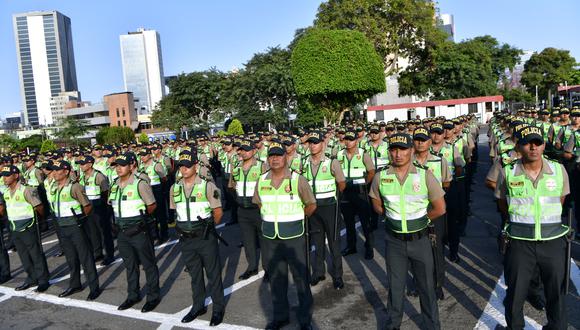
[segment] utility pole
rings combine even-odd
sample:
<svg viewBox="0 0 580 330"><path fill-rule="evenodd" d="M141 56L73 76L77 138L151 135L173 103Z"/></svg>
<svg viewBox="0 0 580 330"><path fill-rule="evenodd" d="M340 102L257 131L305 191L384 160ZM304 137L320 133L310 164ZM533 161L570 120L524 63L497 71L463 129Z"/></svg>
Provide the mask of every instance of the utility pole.
<svg viewBox="0 0 580 330"><path fill-rule="evenodd" d="M539 105L538 98L538 87L539 86L535 85L535 105L537 109Z"/></svg>

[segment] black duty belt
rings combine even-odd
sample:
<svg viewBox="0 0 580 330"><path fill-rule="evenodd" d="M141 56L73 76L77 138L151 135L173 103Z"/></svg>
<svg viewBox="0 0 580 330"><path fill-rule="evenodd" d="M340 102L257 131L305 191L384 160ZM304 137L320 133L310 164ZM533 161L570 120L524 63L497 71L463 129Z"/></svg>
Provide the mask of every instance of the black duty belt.
<svg viewBox="0 0 580 330"><path fill-rule="evenodd" d="M199 230L187 231L180 229L177 225L175 228L180 238L191 238L189 239L201 237L203 236L203 230Z"/></svg>
<svg viewBox="0 0 580 330"><path fill-rule="evenodd" d="M409 233L398 233L390 231L391 230L388 231L391 236L402 241L411 241L418 240L428 235L428 231L427 228L425 228L417 232Z"/></svg>

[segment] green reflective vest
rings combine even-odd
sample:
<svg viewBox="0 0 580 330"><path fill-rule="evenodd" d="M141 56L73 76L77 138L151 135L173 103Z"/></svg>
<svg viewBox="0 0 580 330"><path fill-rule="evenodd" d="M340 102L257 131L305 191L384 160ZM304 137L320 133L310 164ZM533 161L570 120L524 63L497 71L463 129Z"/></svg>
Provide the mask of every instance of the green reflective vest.
<svg viewBox="0 0 580 330"><path fill-rule="evenodd" d="M75 217L75 212L77 216L82 216L82 209L80 203L72 195L72 189L73 183L69 182L60 189L58 182L54 182L51 186L49 190L47 190L47 199L51 207L53 213L57 219L59 226L69 226L76 225L77 221Z"/></svg>
<svg viewBox="0 0 580 330"><path fill-rule="evenodd" d="M352 184L359 185L365 184L366 171L366 167L363 160L364 150L358 147L358 153L356 154L349 160L347 156L347 149L343 150L338 154L337 159L341 165L346 178L352 180Z"/></svg>
<svg viewBox="0 0 580 330"><path fill-rule="evenodd" d="M553 174L543 174L536 187L534 187L532 181L527 178L524 172L516 175L517 165L505 167L509 220L506 224L505 231L511 238L532 241L542 241L554 239L563 236L568 232L569 228L563 225L561 219L562 208L561 199L563 188L563 177L561 165L550 160L546 160Z"/></svg>
<svg viewBox="0 0 580 330"><path fill-rule="evenodd" d="M427 215L427 209L429 204L426 180L426 170L420 167L416 167L417 173L408 173L404 183L401 185L395 173L391 174L386 170L380 171L380 178L379 191L382 198L386 219L387 228L397 233L412 233L425 229L429 223Z"/></svg>
<svg viewBox="0 0 580 330"><path fill-rule="evenodd" d="M390 163L389 161L388 144L384 142L379 144L379 146L375 148L372 144L372 140L368 142L370 143L366 146L366 150L369 154L372 160L376 170L381 169L388 165Z"/></svg>
<svg viewBox="0 0 580 330"><path fill-rule="evenodd" d="M142 219L141 213L145 214L146 210L146 206L139 193L138 186L141 179L135 176L132 183L122 188L118 184L120 179L117 179L112 186L109 197L109 201L112 206L116 222L121 228L125 228L140 223Z"/></svg>
<svg viewBox="0 0 580 330"><path fill-rule="evenodd" d="M309 182L317 201L317 205L331 205L336 203L336 179L332 174L331 167L332 159L326 159L318 163L316 173L316 175L313 174L313 166L310 160L306 161L303 168L303 175Z"/></svg>
<svg viewBox="0 0 580 330"><path fill-rule="evenodd" d="M81 172L79 180L79 184L80 184L84 187L86 195L87 195L88 199L92 201L100 199L101 190L99 185L96 182L96 178L99 171L93 169L93 172L88 179L84 172Z"/></svg>
<svg viewBox="0 0 580 330"><path fill-rule="evenodd" d="M237 201L240 207L245 208L251 208L257 206L251 202L255 191L256 183L260 177L262 173L262 161L257 160L255 164L250 167L246 174L243 169L242 164L241 164L233 169L232 176L236 183Z"/></svg>
<svg viewBox="0 0 580 330"><path fill-rule="evenodd" d="M102 158L100 159L95 161L93 168L101 172L101 173L105 173L108 167L109 167L108 163L107 158Z"/></svg>
<svg viewBox="0 0 580 330"><path fill-rule="evenodd" d="M152 161L150 165L143 165L142 169L147 175L150 179L150 184L151 186L155 186L161 184L161 178L155 169L155 168L158 163L154 161Z"/></svg>
<svg viewBox="0 0 580 330"><path fill-rule="evenodd" d="M439 152L439 153L443 159L444 158L447 162L448 169L451 175L454 176L455 174L455 167L454 162L455 164L454 151L455 150L454 146L446 142L445 142L441 148Z"/></svg>
<svg viewBox="0 0 580 330"><path fill-rule="evenodd" d="M272 239L278 238L283 239L290 239L299 237L304 234L304 208L298 192L299 174L292 172L291 178L283 180L278 189L274 188L271 184L271 180L266 178L268 173L262 175L258 183L258 194L262 204L260 210L262 220L262 233L265 238Z"/></svg>
<svg viewBox="0 0 580 330"><path fill-rule="evenodd" d="M28 170L24 172L24 177L28 186L34 187L38 187L40 184L37 178L35 173L37 168L34 166Z"/></svg>
<svg viewBox="0 0 580 330"><path fill-rule="evenodd" d="M35 224L35 216L33 206L26 201L24 194L26 187L25 185L20 184L13 195L8 188L3 195L7 212L7 216L10 223L11 230L21 232Z"/></svg>
<svg viewBox="0 0 580 330"><path fill-rule="evenodd" d="M207 198L207 181L201 179L200 183L193 186L191 193L188 197L185 193L185 187L183 182L176 183L173 187L173 196L176 208L176 225L181 229L187 231L191 231L200 227L202 223L198 220L198 216L204 219L211 217L211 209L210 204Z"/></svg>
<svg viewBox="0 0 580 330"><path fill-rule="evenodd" d="M443 169L442 161L442 157L439 155L432 153L431 154L425 165L428 169L434 176L438 181L441 186L442 186L442 167Z"/></svg>

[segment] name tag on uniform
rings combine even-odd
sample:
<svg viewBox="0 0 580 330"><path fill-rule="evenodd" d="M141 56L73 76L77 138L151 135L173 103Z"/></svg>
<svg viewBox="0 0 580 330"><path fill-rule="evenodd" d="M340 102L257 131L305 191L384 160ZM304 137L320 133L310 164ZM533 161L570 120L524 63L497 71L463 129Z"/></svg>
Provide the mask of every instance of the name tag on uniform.
<svg viewBox="0 0 580 330"><path fill-rule="evenodd" d="M522 187L524 186L524 182L522 181L517 181L515 182L511 182L510 181L509 186L513 188Z"/></svg>
<svg viewBox="0 0 580 330"><path fill-rule="evenodd" d="M267 191L272 190L272 187L268 186L264 186L259 189L264 190L269 190Z"/></svg>
<svg viewBox="0 0 580 330"><path fill-rule="evenodd" d="M384 183L389 184L394 182L395 181L391 178L387 178L385 179L381 179L381 183Z"/></svg>

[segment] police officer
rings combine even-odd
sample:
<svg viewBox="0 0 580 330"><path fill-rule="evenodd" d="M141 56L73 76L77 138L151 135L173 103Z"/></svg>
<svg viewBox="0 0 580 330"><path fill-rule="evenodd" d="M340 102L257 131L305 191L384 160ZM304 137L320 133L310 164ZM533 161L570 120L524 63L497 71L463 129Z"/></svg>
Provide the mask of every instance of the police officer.
<svg viewBox="0 0 580 330"><path fill-rule="evenodd" d="M246 140L242 140L238 151L241 161L237 167L233 168L229 184L229 189L235 189L238 207L238 217L245 254L248 265L247 269L239 277L239 279L245 279L258 274L258 265L260 253L262 253L263 266L265 269L264 258L264 253L263 249L259 252L258 247L258 243L263 241L261 227L260 211L257 204L253 203L252 200L257 182L262 174L268 168L266 164L255 158L256 150L252 141Z"/></svg>
<svg viewBox="0 0 580 330"><path fill-rule="evenodd" d="M505 304L505 310L507 326L511 329L524 329L523 306L535 268L539 267L546 298L547 324L544 328L555 329L567 329L567 319L564 280L566 259L566 245L565 236L569 230L561 221L562 206L565 196L569 194L568 176L562 165L542 157L545 146L541 129L529 126L520 130L516 147L522 157L512 165L505 168L498 180L495 193L500 210L508 216L508 221L504 229L509 241L504 263L507 288Z"/></svg>
<svg viewBox="0 0 580 330"><path fill-rule="evenodd" d="M345 222L347 241L347 247L342 251L342 255L346 256L357 252L356 243L355 214L359 217L365 238L365 260L373 259L374 255L373 244L374 239L370 219L370 205L368 199L367 183L370 183L375 173L375 169L369 154L357 146L357 136L355 130L348 130L344 137L346 148L338 153L337 158L341 165L346 179L346 186L341 204L341 209Z"/></svg>
<svg viewBox="0 0 580 330"><path fill-rule="evenodd" d="M223 214L220 197L220 192L213 182L209 182L201 178L197 174L198 159L195 153L182 152L177 165L182 175L182 179L171 187L170 208L176 210L176 229L179 235L179 245L182 253L181 257L191 277L191 283L193 295L193 305L190 312L182 319L183 323L190 322L207 312L205 305L206 291L204 280L204 269L208 279L208 290L212 299L213 311L210 326L216 326L222 322L224 314L225 304L221 272L218 243L214 233L204 237L206 230L215 231L214 224L219 224Z"/></svg>
<svg viewBox="0 0 580 330"><path fill-rule="evenodd" d="M432 142L431 136L443 133L441 125L433 125L430 132L424 127L417 127L413 133L414 160L418 165L426 167L434 176L445 192L449 189L452 178L446 159L441 155L430 150ZM434 261L436 265L435 282L436 295L439 300L444 300L443 286L445 278L444 240L446 233L446 216L442 215L431 222L429 230L434 234L435 242L431 243L436 245L434 252Z"/></svg>
<svg viewBox="0 0 580 330"><path fill-rule="evenodd" d="M388 144L382 140L380 126L377 124L371 124L369 131L370 139L365 147L365 149L370 156L373 162L375 168L375 172L377 172L383 168L388 165L389 161L388 156ZM379 217L374 211L370 215L371 223L371 227L373 230L377 230Z"/></svg>
<svg viewBox="0 0 580 330"><path fill-rule="evenodd" d="M118 238L118 249L127 272L127 287L128 297L117 309L122 310L128 309L140 301L139 265L142 264L146 275L147 301L141 311L146 312L152 311L160 302L159 273L156 261L147 221L145 217L150 216L154 211L156 206L154 197L151 188L147 183L135 176L132 172L131 166L137 161L132 153L128 152L115 158L116 169L118 177L113 184L110 191L109 202L112 206L116 225L119 229Z"/></svg>
<svg viewBox="0 0 580 330"><path fill-rule="evenodd" d="M309 219L312 239L315 247L315 259L312 265L312 275L310 283L313 287L325 279L325 240L327 240L332 262L331 261L329 272L333 280L333 287L338 290L344 288L342 262L342 257L340 251L339 220L339 214L337 198L339 191L343 191L346 185L344 174L337 160L326 157L324 153L324 135L320 132L312 132L309 137L310 155L305 161L302 168L302 173L311 186L316 198L317 207L315 212Z"/></svg>
<svg viewBox="0 0 580 330"><path fill-rule="evenodd" d="M7 215L12 236L12 240L17 249L23 268L27 275L26 281L14 289L17 291L25 290L33 286L38 285L36 292L45 292L49 287L49 274L46 259L42 250L38 228L36 225L36 221L43 216L44 210L36 189L24 185L20 183L20 172L16 166L12 165L8 165L3 167L0 173L6 187L3 196L4 203L0 204L0 214Z"/></svg>
<svg viewBox="0 0 580 330"><path fill-rule="evenodd" d="M80 170L79 183L84 187L87 197L91 203L93 211L89 217L89 221L87 221L88 234L94 251L95 261L102 261L101 265L105 266L111 264L114 260L114 244L112 236L112 229L109 214L107 211L107 203L109 188L109 182L106 176L99 171L93 168L94 159L91 155L80 156L76 162L79 166ZM103 256L102 248L103 242L105 247L106 257Z"/></svg>
<svg viewBox="0 0 580 330"><path fill-rule="evenodd" d="M403 302L406 278L409 262L416 282L421 303L421 310L423 321L421 328L432 329L440 329L440 324L435 293L433 257L431 245L428 235L427 227L432 219L437 219L445 214L445 207L444 192L434 175L425 167L417 166L412 163L413 146L411 136L405 133L396 133L389 138L389 150L391 165L374 177L370 192L373 208L377 213L386 215L386 263L389 288L388 308L389 314L387 329L395 329L400 327L403 314Z"/></svg>
<svg viewBox="0 0 580 330"><path fill-rule="evenodd" d="M54 161L51 166L53 173L54 183L46 194L60 231L60 243L70 271L69 287L58 296L66 297L83 290L80 278L80 266L82 265L90 290L87 300L94 300L100 295L101 291L96 270L94 258L90 243L85 232L82 227L87 220L83 219L91 213L92 208L83 188L77 183L70 180L71 165L65 161Z"/></svg>
<svg viewBox="0 0 580 330"><path fill-rule="evenodd" d="M157 221L156 231L158 240L158 244L164 244L168 239L168 231L167 210L164 196L163 195L163 186L167 181L166 170L164 165L153 160L151 150L147 148L142 148L139 153L141 160L140 169L150 178L150 185L154 195L156 204L155 213L155 218Z"/></svg>
<svg viewBox="0 0 580 330"><path fill-rule="evenodd" d="M262 220L263 249L267 251L266 269L270 277L270 285L274 313L273 320L267 324L266 329L280 329L289 323L288 284L288 267L292 273L297 292L299 303L297 317L302 329L311 329L312 309L312 296L309 283L309 270L306 261L306 253L310 253L305 238L305 217L311 217L316 208L316 199L306 179L297 173L289 170L284 146L277 142L271 142L268 151L268 163L271 170L261 175L256 185L253 202L259 206Z"/></svg>

